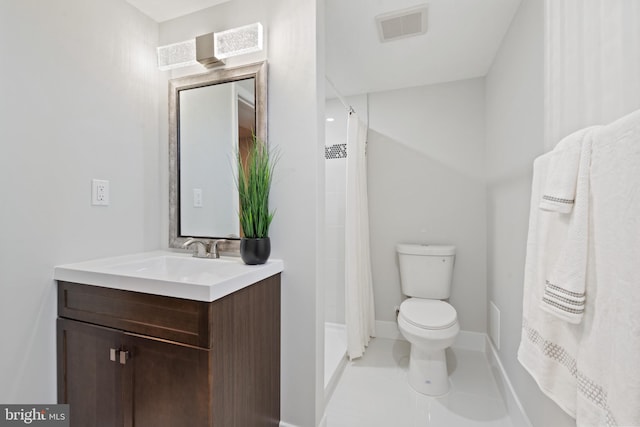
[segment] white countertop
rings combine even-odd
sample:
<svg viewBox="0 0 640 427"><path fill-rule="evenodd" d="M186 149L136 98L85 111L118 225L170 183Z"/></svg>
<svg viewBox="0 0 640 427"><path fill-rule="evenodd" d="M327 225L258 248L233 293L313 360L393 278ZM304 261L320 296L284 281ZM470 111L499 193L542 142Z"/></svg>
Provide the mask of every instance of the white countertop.
<svg viewBox="0 0 640 427"><path fill-rule="evenodd" d="M195 258L189 253L182 253L167 251L152 251L58 266L54 270L54 279L58 280L124 290L209 302L216 300L283 271L283 260L272 259L261 265L247 265L238 257L222 257L218 259L205 259Z"/></svg>

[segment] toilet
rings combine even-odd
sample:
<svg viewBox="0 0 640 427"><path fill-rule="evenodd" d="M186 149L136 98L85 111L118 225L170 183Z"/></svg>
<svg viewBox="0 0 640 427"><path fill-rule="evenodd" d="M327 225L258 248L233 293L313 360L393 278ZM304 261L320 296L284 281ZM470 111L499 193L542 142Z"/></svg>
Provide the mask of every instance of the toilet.
<svg viewBox="0 0 640 427"><path fill-rule="evenodd" d="M453 344L460 330L455 308L445 301L450 295L455 254L455 247L450 245L397 244L396 249L398 255L402 293L408 297L400 306L398 316L398 324L400 332L411 344L408 379L411 386L420 393L431 396L441 396L448 393L449 387L445 350Z"/></svg>

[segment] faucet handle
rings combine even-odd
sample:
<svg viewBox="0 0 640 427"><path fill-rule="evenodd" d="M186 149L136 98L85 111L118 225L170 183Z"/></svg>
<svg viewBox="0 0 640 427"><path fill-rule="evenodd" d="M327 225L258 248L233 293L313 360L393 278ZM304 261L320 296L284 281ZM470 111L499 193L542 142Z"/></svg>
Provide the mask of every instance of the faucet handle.
<svg viewBox="0 0 640 427"><path fill-rule="evenodd" d="M193 253L193 257L201 258L205 258L209 257L211 246L211 242L206 242L202 240L191 237L190 236L182 245L183 248L188 248L191 246L196 246Z"/></svg>
<svg viewBox="0 0 640 427"><path fill-rule="evenodd" d="M216 258L216 259L220 257L218 246L219 242L226 242L229 240L225 239L216 239L210 244L210 248L209 251L212 258Z"/></svg>

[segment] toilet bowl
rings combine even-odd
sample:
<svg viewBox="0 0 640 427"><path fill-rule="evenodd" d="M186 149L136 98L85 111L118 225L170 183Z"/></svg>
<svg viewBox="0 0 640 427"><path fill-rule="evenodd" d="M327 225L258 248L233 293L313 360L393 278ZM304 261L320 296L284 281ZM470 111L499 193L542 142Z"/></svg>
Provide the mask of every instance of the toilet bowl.
<svg viewBox="0 0 640 427"><path fill-rule="evenodd" d="M449 387L445 350L453 344L460 330L455 309L449 304L443 301L414 298L410 298L401 303L398 319L398 324L401 334L411 343L411 348L408 379L411 386L420 393L432 396L441 396L448 393Z"/></svg>

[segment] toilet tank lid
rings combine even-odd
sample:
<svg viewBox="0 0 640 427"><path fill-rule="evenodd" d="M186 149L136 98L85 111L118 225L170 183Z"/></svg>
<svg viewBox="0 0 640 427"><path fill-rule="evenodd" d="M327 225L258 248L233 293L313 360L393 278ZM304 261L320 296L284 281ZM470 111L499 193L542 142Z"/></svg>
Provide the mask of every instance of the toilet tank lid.
<svg viewBox="0 0 640 427"><path fill-rule="evenodd" d="M455 246L451 245L442 245L420 244L414 244L400 243L396 245L396 249L398 253L414 255L443 256L450 256L455 255Z"/></svg>

